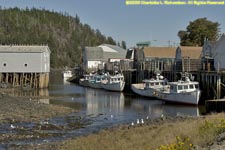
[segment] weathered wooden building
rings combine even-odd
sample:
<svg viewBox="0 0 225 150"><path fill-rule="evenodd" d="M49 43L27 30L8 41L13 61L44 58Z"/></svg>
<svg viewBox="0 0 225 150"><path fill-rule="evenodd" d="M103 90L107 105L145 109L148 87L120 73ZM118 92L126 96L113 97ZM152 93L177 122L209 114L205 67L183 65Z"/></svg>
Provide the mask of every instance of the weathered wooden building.
<svg viewBox="0 0 225 150"><path fill-rule="evenodd" d="M99 69L104 69L105 67L105 65L109 60L110 59L115 61L113 62L117 62L121 59L125 59L126 55L126 50L114 45L104 44L101 45L96 47L85 47L83 51L83 68L87 71L96 71Z"/></svg>
<svg viewBox="0 0 225 150"><path fill-rule="evenodd" d="M203 66L203 70L210 71L215 71L213 70L220 71L220 70L224 71L225 69L225 35L223 34L218 41L211 41L205 40L202 52L202 58Z"/></svg>
<svg viewBox="0 0 225 150"><path fill-rule="evenodd" d="M175 65L174 63L176 72L190 72L202 70L200 69L202 68L201 61L202 47L192 47L184 46L180 46L176 48Z"/></svg>
<svg viewBox="0 0 225 150"><path fill-rule="evenodd" d="M176 47L146 47L143 49L144 53L144 57L145 65L144 69L146 70L155 71L153 70L166 71L172 71L175 58L176 51Z"/></svg>
<svg viewBox="0 0 225 150"><path fill-rule="evenodd" d="M0 48L0 80L1 86L10 85L14 87L18 87L19 86L23 87L36 88L44 88L48 87L49 82L50 62L50 51L48 46L20 45L1 45Z"/></svg>

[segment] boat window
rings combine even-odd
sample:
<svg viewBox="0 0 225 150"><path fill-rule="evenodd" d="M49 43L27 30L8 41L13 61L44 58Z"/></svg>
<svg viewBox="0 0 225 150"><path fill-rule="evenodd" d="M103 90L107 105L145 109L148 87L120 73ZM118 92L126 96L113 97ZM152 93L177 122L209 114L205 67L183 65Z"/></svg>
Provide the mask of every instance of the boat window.
<svg viewBox="0 0 225 150"><path fill-rule="evenodd" d="M159 85L158 81L157 83L156 81L155 85Z"/></svg>
<svg viewBox="0 0 225 150"><path fill-rule="evenodd" d="M151 86L154 86L154 83L151 83Z"/></svg>
<svg viewBox="0 0 225 150"><path fill-rule="evenodd" d="M199 88L198 84L195 84L195 88L198 89Z"/></svg>
<svg viewBox="0 0 225 150"><path fill-rule="evenodd" d="M177 86L173 85L170 86L170 91L177 92Z"/></svg>
<svg viewBox="0 0 225 150"><path fill-rule="evenodd" d="M188 85L184 85L184 89L188 89Z"/></svg>
<svg viewBox="0 0 225 150"><path fill-rule="evenodd" d="M194 89L194 85L189 85L190 89Z"/></svg>
<svg viewBox="0 0 225 150"><path fill-rule="evenodd" d="M178 85L178 90L182 90L183 89L182 85Z"/></svg>

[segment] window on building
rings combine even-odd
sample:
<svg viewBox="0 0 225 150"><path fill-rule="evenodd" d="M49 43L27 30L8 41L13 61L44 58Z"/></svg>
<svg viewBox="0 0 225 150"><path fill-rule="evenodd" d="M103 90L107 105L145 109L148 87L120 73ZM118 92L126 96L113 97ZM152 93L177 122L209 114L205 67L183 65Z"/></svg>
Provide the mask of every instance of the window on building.
<svg viewBox="0 0 225 150"><path fill-rule="evenodd" d="M3 66L6 67L6 63L3 63Z"/></svg>

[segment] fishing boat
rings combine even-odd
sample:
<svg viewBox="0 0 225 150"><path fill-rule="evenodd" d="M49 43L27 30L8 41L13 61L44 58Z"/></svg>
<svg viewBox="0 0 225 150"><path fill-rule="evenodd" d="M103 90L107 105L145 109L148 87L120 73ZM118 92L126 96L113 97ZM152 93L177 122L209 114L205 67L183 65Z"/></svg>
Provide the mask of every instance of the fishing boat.
<svg viewBox="0 0 225 150"><path fill-rule="evenodd" d="M168 82L169 88L157 89L155 90L154 95L158 98L166 101L173 102L181 103L198 105L199 100L201 91L200 91L199 87L199 83L195 81L191 81L189 77L186 75L181 78L183 79L176 82Z"/></svg>
<svg viewBox="0 0 225 150"><path fill-rule="evenodd" d="M157 74L156 75L154 78L148 79L143 80L143 83L132 84L131 87L132 91L137 94L143 96L154 98L156 97L154 93L156 89L168 88L167 83L169 81L162 76L163 75Z"/></svg>
<svg viewBox="0 0 225 150"><path fill-rule="evenodd" d="M64 70L62 73L63 78L66 79L64 78L69 78L73 76L73 74L71 70Z"/></svg>
<svg viewBox="0 0 225 150"><path fill-rule="evenodd" d="M84 77L79 79L79 83L81 86L85 86L86 87L90 86L89 81L90 80L92 80L94 76L92 75L94 74L89 73L91 74L85 74Z"/></svg>
<svg viewBox="0 0 225 150"><path fill-rule="evenodd" d="M107 74L106 77L106 79L104 80L102 80L101 85L103 89L113 91L123 91L124 87L125 87L125 83L123 74L119 74L121 73L115 75L111 75Z"/></svg>
<svg viewBox="0 0 225 150"><path fill-rule="evenodd" d="M89 87L100 89L98 88L102 88L101 83L102 80L105 80L105 75L94 74L93 78L92 78L88 80L90 82L88 83Z"/></svg>

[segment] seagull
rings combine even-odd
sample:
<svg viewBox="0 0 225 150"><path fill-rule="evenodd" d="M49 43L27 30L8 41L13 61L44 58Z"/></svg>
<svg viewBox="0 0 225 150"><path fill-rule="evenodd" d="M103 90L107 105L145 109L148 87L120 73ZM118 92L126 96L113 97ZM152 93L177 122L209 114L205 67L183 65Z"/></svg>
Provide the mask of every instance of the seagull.
<svg viewBox="0 0 225 150"><path fill-rule="evenodd" d="M165 120L165 117L162 113L161 115L161 119L164 120Z"/></svg>
<svg viewBox="0 0 225 150"><path fill-rule="evenodd" d="M47 121L42 122L45 124L49 124L49 122Z"/></svg>
<svg viewBox="0 0 225 150"><path fill-rule="evenodd" d="M141 124L144 124L144 121L145 120L141 119Z"/></svg>
<svg viewBox="0 0 225 150"><path fill-rule="evenodd" d="M133 123L132 121L131 126L134 126L134 122Z"/></svg>
<svg viewBox="0 0 225 150"><path fill-rule="evenodd" d="M147 116L146 118L148 121L149 117L149 116Z"/></svg>
<svg viewBox="0 0 225 150"><path fill-rule="evenodd" d="M13 129L17 128L12 124L9 126Z"/></svg>
<svg viewBox="0 0 225 150"><path fill-rule="evenodd" d="M138 118L137 120L137 124L139 124L140 123Z"/></svg>

